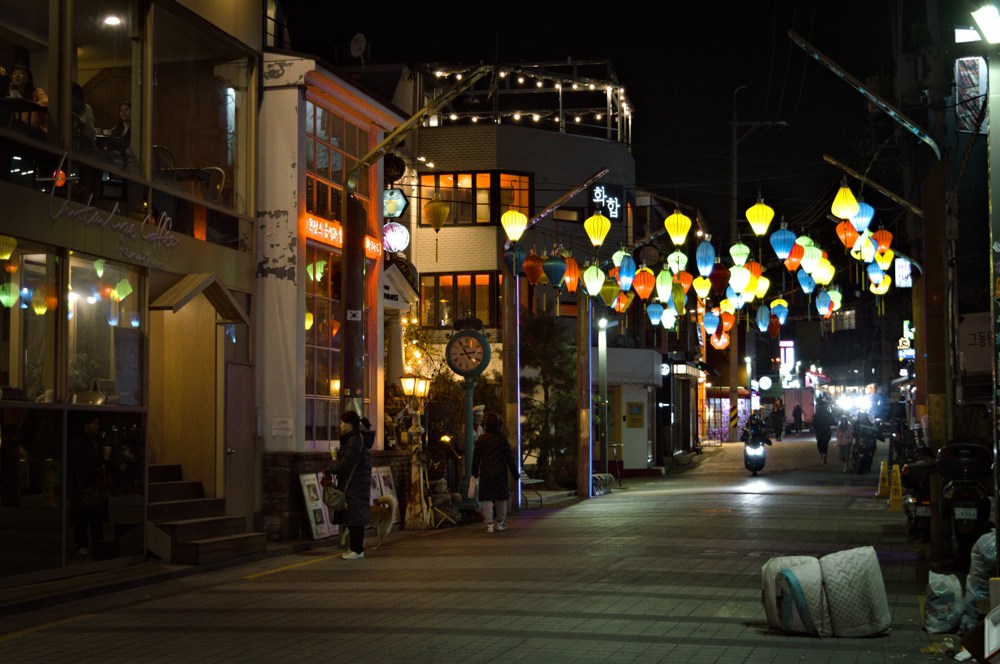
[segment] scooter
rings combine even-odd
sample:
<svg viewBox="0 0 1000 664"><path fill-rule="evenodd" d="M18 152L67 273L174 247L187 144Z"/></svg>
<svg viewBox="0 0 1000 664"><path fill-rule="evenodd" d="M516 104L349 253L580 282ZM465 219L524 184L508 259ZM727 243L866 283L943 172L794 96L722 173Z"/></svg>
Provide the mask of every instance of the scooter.
<svg viewBox="0 0 1000 664"><path fill-rule="evenodd" d="M859 474L871 472L874 456L877 449L877 440L874 428L870 423L862 421L856 428L850 455L850 463L855 472Z"/></svg>
<svg viewBox="0 0 1000 664"><path fill-rule="evenodd" d="M930 541L931 502L930 497L930 484L931 476L937 472L936 460L933 454L928 449L922 456L903 464L900 474L902 488L906 490L902 500L903 510L907 520L907 534L911 537L925 543Z"/></svg>
<svg viewBox="0 0 1000 664"><path fill-rule="evenodd" d="M943 484L942 492L941 515L953 545L959 568L965 572L969 569L972 547L980 536L990 531L993 526L990 517L991 478L993 458L992 450L984 445L959 443L942 446L938 451L936 463Z"/></svg>
<svg viewBox="0 0 1000 664"><path fill-rule="evenodd" d="M762 425L757 427L748 426L744 434L744 463L747 470L751 471L753 476L757 476L758 472L763 469L766 461L766 446L771 444L771 441L767 438L766 431Z"/></svg>

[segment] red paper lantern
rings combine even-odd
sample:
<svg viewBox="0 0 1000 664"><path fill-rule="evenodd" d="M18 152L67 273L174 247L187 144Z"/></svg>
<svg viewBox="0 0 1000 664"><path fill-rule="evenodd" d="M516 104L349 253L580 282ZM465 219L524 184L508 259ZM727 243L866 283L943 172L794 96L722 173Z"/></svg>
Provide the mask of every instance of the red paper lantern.
<svg viewBox="0 0 1000 664"><path fill-rule="evenodd" d="M542 259L532 250L530 254L524 261L522 268L529 283L533 286L539 282L544 272Z"/></svg>
<svg viewBox="0 0 1000 664"><path fill-rule="evenodd" d="M883 228L881 228L872 234L872 238L878 243L878 251L884 252L890 247L893 237L892 233Z"/></svg>
<svg viewBox="0 0 1000 664"><path fill-rule="evenodd" d="M728 332L728 330L732 328L735 323L735 316L732 312L724 311L720 313L721 327L722 332Z"/></svg>
<svg viewBox="0 0 1000 664"><path fill-rule="evenodd" d="M792 247L788 256L784 261L784 264L789 272L795 273L798 269L805 252L805 248L796 242Z"/></svg>
<svg viewBox="0 0 1000 664"><path fill-rule="evenodd" d="M728 334L720 329L715 334L711 335L710 340L711 344L715 349L720 350L727 348L730 342L730 338Z"/></svg>
<svg viewBox="0 0 1000 664"><path fill-rule="evenodd" d="M744 267L750 271L751 275L755 278L759 278L762 274L763 270L763 266L758 262L754 260L745 263Z"/></svg>
<svg viewBox="0 0 1000 664"><path fill-rule="evenodd" d="M777 316L772 314L770 317L770 321L767 330L768 334L773 338L777 338L781 328L781 324Z"/></svg>
<svg viewBox="0 0 1000 664"><path fill-rule="evenodd" d="M852 248L859 235L853 225L849 220L843 220L837 225L836 230L837 234L841 241L848 249Z"/></svg>
<svg viewBox="0 0 1000 664"><path fill-rule="evenodd" d="M566 271L563 279L563 283L569 293L575 293L579 280L579 266L573 257L566 257Z"/></svg>
<svg viewBox="0 0 1000 664"><path fill-rule="evenodd" d="M712 272L709 277L712 284L713 291L720 296L724 294L729 283L730 273L729 269L720 262L715 264Z"/></svg>
<svg viewBox="0 0 1000 664"><path fill-rule="evenodd" d="M650 268L643 266L636 273L633 279L632 288L639 297L644 301L648 299L655 286L656 277Z"/></svg>
<svg viewBox="0 0 1000 664"><path fill-rule="evenodd" d="M693 275L685 271L681 271L674 276L674 281L681 284L685 294L687 294L692 284L694 279Z"/></svg>

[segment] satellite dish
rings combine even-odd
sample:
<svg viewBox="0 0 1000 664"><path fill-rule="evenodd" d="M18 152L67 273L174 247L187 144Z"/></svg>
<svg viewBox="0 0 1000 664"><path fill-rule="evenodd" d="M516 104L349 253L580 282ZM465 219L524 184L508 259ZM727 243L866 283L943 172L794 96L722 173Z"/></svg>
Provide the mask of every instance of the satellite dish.
<svg viewBox="0 0 1000 664"><path fill-rule="evenodd" d="M352 57L364 59L363 57L367 44L365 36L361 33L356 33L350 42L350 53Z"/></svg>

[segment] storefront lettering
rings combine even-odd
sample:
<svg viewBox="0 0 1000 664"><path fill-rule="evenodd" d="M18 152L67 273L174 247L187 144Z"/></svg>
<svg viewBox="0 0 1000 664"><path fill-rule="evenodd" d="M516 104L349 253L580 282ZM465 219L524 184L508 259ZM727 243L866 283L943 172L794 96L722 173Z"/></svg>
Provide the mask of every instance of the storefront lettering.
<svg viewBox="0 0 1000 664"><path fill-rule="evenodd" d="M89 196L85 205L81 208L73 209L70 200L57 198L56 193L57 187L53 187L50 194L49 215L52 221L66 219L80 223L86 226L98 226L117 232L119 236L119 253L121 257L138 263L154 266L160 263L153 255L157 248L171 249L180 243L180 236L172 231L173 219L164 211L156 218L149 212L140 222L119 215L119 204L115 203L110 211L101 210L92 206L93 196ZM150 249L129 247L129 242L141 241L152 245ZM62 171L66 158L65 154L57 169Z"/></svg>

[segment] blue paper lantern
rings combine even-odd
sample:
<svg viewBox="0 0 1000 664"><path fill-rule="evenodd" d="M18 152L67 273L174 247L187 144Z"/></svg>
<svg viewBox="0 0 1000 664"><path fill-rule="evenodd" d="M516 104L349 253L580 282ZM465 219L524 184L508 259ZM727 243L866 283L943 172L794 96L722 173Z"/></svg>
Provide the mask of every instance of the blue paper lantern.
<svg viewBox="0 0 1000 664"><path fill-rule="evenodd" d="M784 261L789 255L796 239L796 235L791 231L786 228L781 228L770 235L770 242L775 253L779 260Z"/></svg>
<svg viewBox="0 0 1000 664"><path fill-rule="evenodd" d="M504 261L512 275L516 276L521 272L526 256L526 251L519 243L513 243L504 254Z"/></svg>
<svg viewBox="0 0 1000 664"><path fill-rule="evenodd" d="M762 333L766 333L769 327L771 314L767 305L762 304L758 306L756 314L756 321L758 329Z"/></svg>
<svg viewBox="0 0 1000 664"><path fill-rule="evenodd" d="M806 294L811 294L816 287L816 283L811 275L801 268L797 272L797 277L801 287Z"/></svg>
<svg viewBox="0 0 1000 664"><path fill-rule="evenodd" d="M872 262L867 265L867 275L870 281L873 285L877 285L881 283L884 277L884 273L877 263Z"/></svg>
<svg viewBox="0 0 1000 664"><path fill-rule="evenodd" d="M787 319L788 311L788 307L782 304L775 304L771 309L771 313L778 319L779 323L783 325Z"/></svg>
<svg viewBox="0 0 1000 664"><path fill-rule="evenodd" d="M626 253L621 256L620 263L618 267L618 282L620 287L623 292L627 292L631 288L632 282L636 272L636 263L630 254Z"/></svg>
<svg viewBox="0 0 1000 664"><path fill-rule="evenodd" d="M832 299L826 290L822 290L817 296L815 304L817 310L819 314L824 316L828 314L832 306Z"/></svg>
<svg viewBox="0 0 1000 664"><path fill-rule="evenodd" d="M863 201L859 201L859 210L856 216L850 218L851 223L859 234L863 233L869 226L874 216L875 212L873 207Z"/></svg>
<svg viewBox="0 0 1000 664"><path fill-rule="evenodd" d="M646 310L647 315L654 326L659 324L663 314L664 308L662 304L654 302L647 305Z"/></svg>
<svg viewBox="0 0 1000 664"><path fill-rule="evenodd" d="M566 260L558 254L549 255L543 262L542 267L550 284L557 289L561 288L567 268Z"/></svg>
<svg viewBox="0 0 1000 664"><path fill-rule="evenodd" d="M703 320L703 325L706 332L710 335L714 334L718 328L721 322L721 319L719 315L711 311L704 313Z"/></svg>
<svg viewBox="0 0 1000 664"><path fill-rule="evenodd" d="M706 278L710 276L714 268L716 253L713 245L707 241L702 241L698 246L696 252L696 263L697 269L700 275Z"/></svg>
<svg viewBox="0 0 1000 664"><path fill-rule="evenodd" d="M733 305L736 310L741 310L745 303L743 298L741 294L736 293L732 286L727 286L726 293L726 297Z"/></svg>

